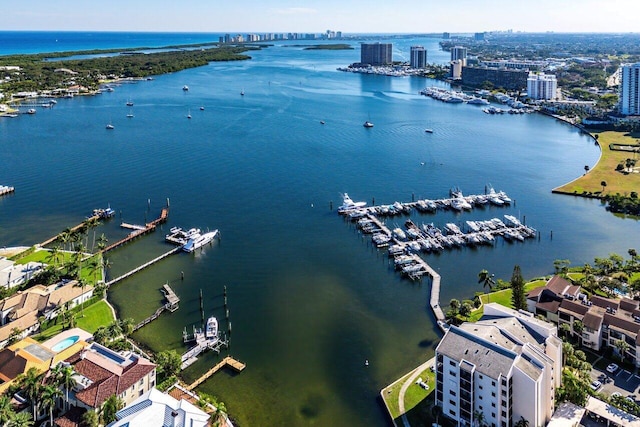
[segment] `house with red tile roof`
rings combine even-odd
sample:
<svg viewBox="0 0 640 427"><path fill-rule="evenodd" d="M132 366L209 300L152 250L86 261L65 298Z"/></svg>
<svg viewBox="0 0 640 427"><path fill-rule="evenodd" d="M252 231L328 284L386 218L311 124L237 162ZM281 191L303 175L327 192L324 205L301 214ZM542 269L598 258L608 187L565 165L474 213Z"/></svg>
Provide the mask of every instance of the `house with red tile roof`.
<svg viewBox="0 0 640 427"><path fill-rule="evenodd" d="M74 377L76 384L69 396L69 404L73 407L89 410L99 410L108 398L115 394L127 406L156 385L156 365L147 359L132 352L117 352L101 345L96 343L92 344L68 358L64 362L71 366L75 373ZM56 425L63 427L73 425L63 416L56 420Z"/></svg>

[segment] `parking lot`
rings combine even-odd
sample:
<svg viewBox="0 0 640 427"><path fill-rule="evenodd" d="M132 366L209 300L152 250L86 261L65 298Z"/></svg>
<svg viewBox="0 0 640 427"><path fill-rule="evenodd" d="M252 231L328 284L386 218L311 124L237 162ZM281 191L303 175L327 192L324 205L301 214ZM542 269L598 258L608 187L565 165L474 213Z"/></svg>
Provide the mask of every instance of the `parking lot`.
<svg viewBox="0 0 640 427"><path fill-rule="evenodd" d="M597 391L608 396L615 392L619 392L622 396L632 398L636 403L640 403L640 377L627 370L619 368L614 372L612 373L607 372L606 369L600 369L594 366L591 373L591 380L602 382L602 386Z"/></svg>

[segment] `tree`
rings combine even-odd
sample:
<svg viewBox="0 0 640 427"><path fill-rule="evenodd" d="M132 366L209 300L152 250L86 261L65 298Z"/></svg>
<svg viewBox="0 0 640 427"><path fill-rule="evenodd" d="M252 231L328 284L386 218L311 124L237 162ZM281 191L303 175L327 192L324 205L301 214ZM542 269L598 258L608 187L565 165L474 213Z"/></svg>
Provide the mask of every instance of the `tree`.
<svg viewBox="0 0 640 427"><path fill-rule="evenodd" d="M489 273L485 268L478 273L478 283L482 284L484 289L488 288L490 292L495 284L494 278L494 275ZM489 300L489 295L488 297L488 302Z"/></svg>
<svg viewBox="0 0 640 427"><path fill-rule="evenodd" d="M98 427L99 425L99 419L98 415L95 411L91 410L87 410L82 416L81 421L81 427Z"/></svg>
<svg viewBox="0 0 640 427"><path fill-rule="evenodd" d="M566 337L568 333L569 333L571 328L570 328L569 324L562 322L561 322L558 327L559 331L560 331L562 336L565 337Z"/></svg>
<svg viewBox="0 0 640 427"><path fill-rule="evenodd" d="M5 425L15 414L11 403L11 399L8 395L4 394L5 395L0 396L0 425Z"/></svg>
<svg viewBox="0 0 640 427"><path fill-rule="evenodd" d="M156 362L158 366L158 373L162 375L165 378L172 377L170 376L176 375L180 372L182 363L181 356L174 350L169 350L158 353Z"/></svg>
<svg viewBox="0 0 640 427"><path fill-rule="evenodd" d="M475 410L473 414L473 418L474 420L473 424L477 427L481 427L485 426L486 422L485 417L483 412Z"/></svg>
<svg viewBox="0 0 640 427"><path fill-rule="evenodd" d="M621 361L624 361L626 351L627 352L628 351L630 347L628 343L623 339L620 339L615 342L615 347Z"/></svg>
<svg viewBox="0 0 640 427"><path fill-rule="evenodd" d="M25 412L21 412L16 414L7 424L7 427L32 427L34 424L31 414Z"/></svg>
<svg viewBox="0 0 640 427"><path fill-rule="evenodd" d="M49 425L53 426L53 411L56 405L57 399L62 395L62 391L54 384L44 386L39 396L40 404L44 410L48 411L49 415L50 424Z"/></svg>
<svg viewBox="0 0 640 427"><path fill-rule="evenodd" d="M119 319L118 323L123 335L126 337L130 336L134 329L135 325L135 324L132 318L128 318L120 320Z"/></svg>
<svg viewBox="0 0 640 427"><path fill-rule="evenodd" d="M18 383L24 392L26 398L28 398L31 404L33 413L33 419L36 418L39 394L42 387L43 374L38 371L35 367L30 367L27 372L19 376Z"/></svg>
<svg viewBox="0 0 640 427"><path fill-rule="evenodd" d="M85 291L85 288L87 284L86 280L79 278L74 286L76 287L80 287L81 289L82 294L84 295ZM81 307L81 316L84 317L84 303L80 303Z"/></svg>
<svg viewBox="0 0 640 427"><path fill-rule="evenodd" d="M584 166L585 174L588 173L588 172L590 168L588 165L586 165Z"/></svg>
<svg viewBox="0 0 640 427"><path fill-rule="evenodd" d="M602 180L600 184L602 187L602 192L603 194L607 185L607 182L603 180L603 182Z"/></svg>
<svg viewBox="0 0 640 427"><path fill-rule="evenodd" d="M566 276L569 266L571 262L569 260L565 259L557 259L552 263L554 264L555 274L558 275Z"/></svg>
<svg viewBox="0 0 640 427"><path fill-rule="evenodd" d="M106 327L100 325L94 333L94 341L100 344L104 345L109 337L109 333Z"/></svg>
<svg viewBox="0 0 640 427"><path fill-rule="evenodd" d="M514 427L529 427L529 421L527 420L522 416L521 416L520 420L517 421L514 425Z"/></svg>
<svg viewBox="0 0 640 427"><path fill-rule="evenodd" d="M459 313L462 317L467 318L468 318L473 310L473 306L471 302L469 301L465 301L461 304L460 308Z"/></svg>
<svg viewBox="0 0 640 427"><path fill-rule="evenodd" d="M22 338L22 332L19 328L15 327L10 330L10 334L8 338L7 345L11 345L18 341Z"/></svg>
<svg viewBox="0 0 640 427"><path fill-rule="evenodd" d="M65 404L67 409L69 409L69 392L76 384L74 377L74 369L70 366L66 366L59 364L52 368L51 371L56 385L64 388L65 392Z"/></svg>
<svg viewBox="0 0 640 427"><path fill-rule="evenodd" d="M573 329L574 333L578 336L579 340L579 344L582 345L582 334L584 327L583 322L577 319L573 321Z"/></svg>
<svg viewBox="0 0 640 427"><path fill-rule="evenodd" d="M512 302L514 309L518 310L527 308L526 298L524 284L525 286L524 280L522 276L520 266L515 264L510 283L512 290Z"/></svg>
<svg viewBox="0 0 640 427"><path fill-rule="evenodd" d="M105 401L102 407L101 412L102 423L106 425L116 420L116 413L124 407L122 400L118 398L114 393Z"/></svg>
<svg viewBox="0 0 640 427"><path fill-rule="evenodd" d="M100 237L99 235L98 241L98 245L97 246L99 251L101 252L105 249L108 242L108 240L104 233L102 233Z"/></svg>

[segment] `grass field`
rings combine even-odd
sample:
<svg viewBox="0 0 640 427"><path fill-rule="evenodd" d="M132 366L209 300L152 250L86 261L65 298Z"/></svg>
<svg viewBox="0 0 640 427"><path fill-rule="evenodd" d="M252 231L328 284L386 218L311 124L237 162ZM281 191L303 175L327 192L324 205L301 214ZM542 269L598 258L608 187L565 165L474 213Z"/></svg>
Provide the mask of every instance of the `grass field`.
<svg viewBox="0 0 640 427"><path fill-rule="evenodd" d="M29 262L37 262L47 264L52 264L55 262L57 266L61 266L71 261L75 255L73 252L65 251L60 251L57 260L54 261L50 251L45 249L38 249L15 261L19 264L26 264ZM94 285L97 281L101 280L101 266L97 270L93 271L91 267L90 257L82 261L81 277L88 283ZM92 257L97 257L99 265L102 264L102 254L96 254Z"/></svg>
<svg viewBox="0 0 640 427"><path fill-rule="evenodd" d="M416 384L410 384L405 394L405 409L407 413L423 402L435 388L435 373L428 368L421 372L419 376L430 387L426 390ZM389 409L391 416L395 419L400 417L398 402L399 393L402 386L412 374L412 371L390 386L386 388L383 397Z"/></svg>
<svg viewBox="0 0 640 427"><path fill-rule="evenodd" d="M625 174L615 170L619 163L625 163L626 158L633 158L634 154L626 152L610 150L609 145L613 143L628 144L637 144L640 134L630 134L623 132L606 131L602 132L592 130L591 134L598 136L598 141L601 148L601 156L597 164L587 173L573 181L557 188L553 191L570 194L600 197L609 194L629 195L632 191L640 192L640 173L633 173ZM603 192L602 180L607 183Z"/></svg>
<svg viewBox="0 0 640 427"><path fill-rule="evenodd" d="M84 309L84 317L82 316L82 312L78 312L76 319L76 326L81 328L91 333L95 332L100 326L107 326L112 323L114 319L113 314L111 309L105 301L102 300Z"/></svg>

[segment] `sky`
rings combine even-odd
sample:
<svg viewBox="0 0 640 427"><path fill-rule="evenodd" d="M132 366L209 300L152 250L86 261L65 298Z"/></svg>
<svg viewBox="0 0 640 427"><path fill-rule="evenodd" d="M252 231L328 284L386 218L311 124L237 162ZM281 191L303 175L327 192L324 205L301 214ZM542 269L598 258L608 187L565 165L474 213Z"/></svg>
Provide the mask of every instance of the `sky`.
<svg viewBox="0 0 640 427"><path fill-rule="evenodd" d="M398 33L477 32L503 30L534 32L639 32L640 28L637 18L640 14L640 3L636 0L447 0L180 0L110 0L103 2L80 0L22 0L18 1L3 1L0 7L0 30L93 31L155 31L160 32L263 33L293 32L320 33L328 30L341 31L346 34L377 33Z"/></svg>

